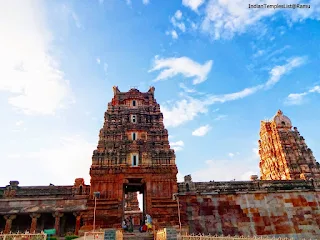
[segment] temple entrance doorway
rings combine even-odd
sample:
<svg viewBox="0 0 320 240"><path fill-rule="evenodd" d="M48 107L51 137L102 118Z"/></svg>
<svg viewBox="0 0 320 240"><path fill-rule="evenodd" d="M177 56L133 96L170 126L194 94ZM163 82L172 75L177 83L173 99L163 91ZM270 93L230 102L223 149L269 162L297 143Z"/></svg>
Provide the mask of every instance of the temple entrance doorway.
<svg viewBox="0 0 320 240"><path fill-rule="evenodd" d="M126 179L129 181L123 185L124 191L123 190L124 195L123 199L123 215L122 219L127 219L131 217L132 218L132 222L134 226L140 226L141 222L144 221L144 217L146 213L146 187L145 183L141 183L141 179Z"/></svg>
<svg viewBox="0 0 320 240"><path fill-rule="evenodd" d="M5 230L6 220L5 221L4 216L0 215L0 232L3 232Z"/></svg>

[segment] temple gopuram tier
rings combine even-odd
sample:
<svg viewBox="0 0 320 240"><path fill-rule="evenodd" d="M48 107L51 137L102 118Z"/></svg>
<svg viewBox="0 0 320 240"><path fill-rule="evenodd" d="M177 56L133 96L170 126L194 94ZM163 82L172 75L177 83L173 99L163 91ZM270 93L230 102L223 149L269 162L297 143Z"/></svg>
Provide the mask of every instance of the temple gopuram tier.
<svg viewBox="0 0 320 240"><path fill-rule="evenodd" d="M291 121L280 109L271 121L261 121L259 147L261 180L280 180L311 179L320 179L320 165L316 161L312 151L306 144L304 139L298 131L297 127L292 128Z"/></svg>
<svg viewBox="0 0 320 240"><path fill-rule="evenodd" d="M165 128L163 122L163 116L160 110L160 106L156 101L154 97L154 87L151 87L148 92L143 93L134 88L127 92L120 92L118 87L113 87L114 95L112 101L108 104L108 108L104 116L104 125L100 131L97 149L93 151L92 164L90 170L91 181L90 198L87 205L88 209L87 213L83 217L84 225L92 225L94 203L93 192L100 192L100 197L96 203L96 225L103 227L115 227L120 225L124 215L125 207L125 195L138 192L143 195L143 215L148 214L157 220L157 225L178 225L177 210L177 203L172 199L173 193L177 193L177 168L175 162L175 153L170 147L168 139L168 132Z"/></svg>

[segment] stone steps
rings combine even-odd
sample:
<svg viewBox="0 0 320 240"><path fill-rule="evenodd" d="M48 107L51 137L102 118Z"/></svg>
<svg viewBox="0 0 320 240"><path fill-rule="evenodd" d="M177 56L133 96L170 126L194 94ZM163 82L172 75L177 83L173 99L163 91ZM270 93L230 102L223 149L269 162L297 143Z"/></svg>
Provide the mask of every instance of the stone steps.
<svg viewBox="0 0 320 240"><path fill-rule="evenodd" d="M124 232L123 236L123 240L128 240L126 239L133 240L153 240L154 238L153 234L151 233L146 232L142 233L139 232L139 231L135 231L130 233L128 232Z"/></svg>

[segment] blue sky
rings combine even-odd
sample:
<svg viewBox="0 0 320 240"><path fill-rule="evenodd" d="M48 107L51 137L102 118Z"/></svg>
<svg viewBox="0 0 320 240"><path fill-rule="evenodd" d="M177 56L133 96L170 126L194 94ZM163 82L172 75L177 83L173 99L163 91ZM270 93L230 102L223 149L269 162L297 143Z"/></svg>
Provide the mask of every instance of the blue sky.
<svg viewBox="0 0 320 240"><path fill-rule="evenodd" d="M248 1L232 0L176 0L172 1L148 0L58 1L7 1L1 3L0 9L0 92L1 124L0 151L1 167L0 186L7 185L10 180L19 180L21 185L72 185L76 177L83 177L88 184L92 151L96 148L99 130L102 126L104 113L113 94L112 86L117 85L121 91L127 91L134 86L145 92L151 86L155 86L155 95L165 117L165 124L169 131L171 146L176 149L176 161L179 169L178 180L191 173L194 181L223 180L247 180L250 175L259 173L257 149L260 121L272 118L279 108L290 118L314 153L316 159L320 159L319 122L320 78L320 0L306 1L311 7L303 9L248 9ZM282 4L291 2L284 0Z"/></svg>

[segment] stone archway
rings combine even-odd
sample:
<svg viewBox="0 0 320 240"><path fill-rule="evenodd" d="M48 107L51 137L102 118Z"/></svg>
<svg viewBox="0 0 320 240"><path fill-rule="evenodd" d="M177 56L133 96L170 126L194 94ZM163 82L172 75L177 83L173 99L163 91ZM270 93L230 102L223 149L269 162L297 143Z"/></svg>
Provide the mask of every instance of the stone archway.
<svg viewBox="0 0 320 240"><path fill-rule="evenodd" d="M133 225L135 225L139 226L142 220L143 222L143 217L146 213L145 199L146 195L145 193L146 191L146 185L142 179L126 179L125 183L123 185L123 212L122 219L131 217ZM139 205L138 195L142 193L142 206L141 204L142 209L140 209L140 203Z"/></svg>

